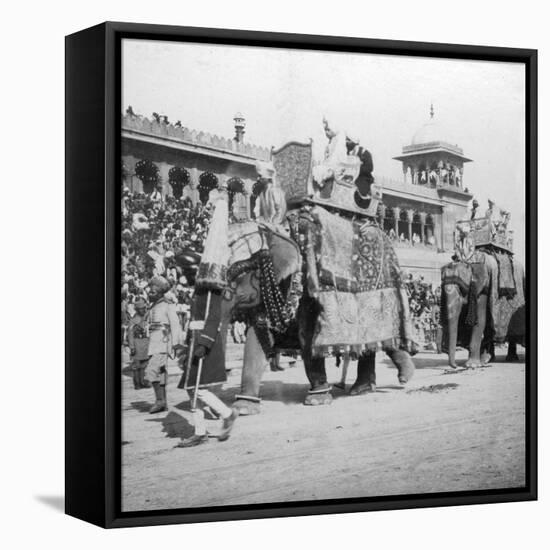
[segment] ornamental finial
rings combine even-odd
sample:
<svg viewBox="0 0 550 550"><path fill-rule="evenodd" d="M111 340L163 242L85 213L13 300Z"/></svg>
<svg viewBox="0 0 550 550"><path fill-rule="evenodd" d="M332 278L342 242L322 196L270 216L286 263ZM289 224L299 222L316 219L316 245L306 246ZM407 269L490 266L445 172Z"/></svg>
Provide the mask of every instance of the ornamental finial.
<svg viewBox="0 0 550 550"><path fill-rule="evenodd" d="M430 108L430 118L433 119L434 115L434 110L433 103L432 101Z"/></svg>

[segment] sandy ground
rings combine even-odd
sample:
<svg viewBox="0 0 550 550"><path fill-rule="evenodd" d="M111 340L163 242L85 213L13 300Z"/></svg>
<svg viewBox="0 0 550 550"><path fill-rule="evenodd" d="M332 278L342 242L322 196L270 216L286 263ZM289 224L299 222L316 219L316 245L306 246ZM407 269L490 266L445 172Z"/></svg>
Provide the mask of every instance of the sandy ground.
<svg viewBox="0 0 550 550"><path fill-rule="evenodd" d="M176 388L180 369L171 364L168 391L169 411L154 415L147 412L153 396L152 389L134 390L130 378L123 374L123 488L123 511L256 503L513 487L525 485L525 366L522 352L519 363L504 363L504 350L498 350L498 359L492 366L478 370L447 373L446 356L425 352L414 357L417 368L414 378L404 388L398 385L395 369L382 353L378 354L377 393L352 398L336 388L333 392L335 400L331 406L307 407L302 405L307 383L301 362L283 372L266 371L262 388L262 413L257 416L239 418L230 439L223 443L212 437L208 444L190 449L173 448L179 439L193 434L187 392ZM233 369L219 396L230 404L240 385L240 369ZM339 381L340 371L331 360L327 371L331 382ZM354 380L355 366L352 362L348 375L348 387ZM208 424L214 432L220 421L212 420Z"/></svg>

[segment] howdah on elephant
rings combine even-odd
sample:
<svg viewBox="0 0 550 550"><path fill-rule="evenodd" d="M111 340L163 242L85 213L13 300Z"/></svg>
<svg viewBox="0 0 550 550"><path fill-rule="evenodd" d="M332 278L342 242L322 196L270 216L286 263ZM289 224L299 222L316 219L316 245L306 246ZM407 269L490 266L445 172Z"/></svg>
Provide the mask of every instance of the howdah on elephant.
<svg viewBox="0 0 550 550"><path fill-rule="evenodd" d="M475 367L488 363L495 343L509 342L508 360L518 359L514 349L517 343L524 344L525 335L524 268L512 255L490 247L476 249L466 260L454 261L442 268L442 298L441 317L443 328L443 350L448 351L450 367L456 368L456 349L458 345L469 350L469 358L464 366Z"/></svg>
<svg viewBox="0 0 550 550"><path fill-rule="evenodd" d="M396 365L399 382L406 383L413 375L414 365L409 353L413 344L408 303L397 259L390 240L375 223L347 219L324 208L310 205L288 212L289 236L284 230L250 221L230 226L231 257L228 269L229 297L233 302L233 317L247 322L247 329L241 390L234 405L243 414L254 414L259 412L261 378L268 358L280 349L300 350L310 385L304 404L314 405L331 403L332 398L325 368L325 357L347 354L358 359L357 378L351 389L353 396L375 390L375 353L383 349Z"/></svg>

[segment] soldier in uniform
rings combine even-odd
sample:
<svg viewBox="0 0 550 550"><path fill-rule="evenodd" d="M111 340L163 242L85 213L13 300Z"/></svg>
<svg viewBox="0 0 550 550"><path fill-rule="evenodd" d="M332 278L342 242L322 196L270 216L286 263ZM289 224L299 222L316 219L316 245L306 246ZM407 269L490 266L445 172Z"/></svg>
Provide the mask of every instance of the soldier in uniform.
<svg viewBox="0 0 550 550"><path fill-rule="evenodd" d="M132 362L132 369L134 388L139 389L150 387L145 378L145 370L148 362L149 356L148 352L149 348L149 341L146 315L147 309L147 305L143 299L138 299L134 305L136 312L129 323L128 330L128 343L130 350L130 355Z"/></svg>
<svg viewBox="0 0 550 550"><path fill-rule="evenodd" d="M181 347L182 333L174 301L164 295L171 289L168 282L164 277L154 276L149 283L150 290L149 294L152 305L148 316L149 326L149 346L148 351L149 361L145 373L145 378L152 384L155 395L155 402L149 412L153 414L167 410L166 390L167 376L167 366L168 358L176 354Z"/></svg>

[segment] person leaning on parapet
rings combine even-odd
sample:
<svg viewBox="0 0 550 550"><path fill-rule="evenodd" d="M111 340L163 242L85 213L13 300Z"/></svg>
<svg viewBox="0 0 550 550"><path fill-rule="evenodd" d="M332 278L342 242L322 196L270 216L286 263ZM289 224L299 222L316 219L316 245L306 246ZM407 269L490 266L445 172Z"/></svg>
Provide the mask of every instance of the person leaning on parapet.
<svg viewBox="0 0 550 550"><path fill-rule="evenodd" d="M154 276L149 283L149 296L152 306L148 316L149 326L149 344L148 351L149 361L147 366L145 379L152 384L155 395L155 402L149 412L153 414L167 410L166 386L167 382L167 368L168 358L176 355L181 347L182 341L181 329L174 300L164 295L171 289L168 282L164 277Z"/></svg>

